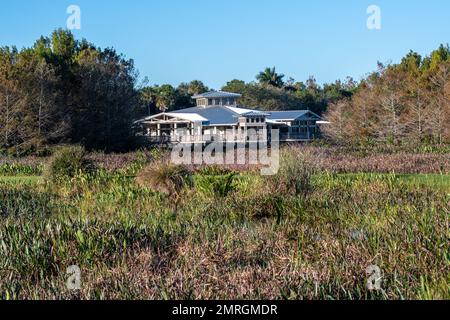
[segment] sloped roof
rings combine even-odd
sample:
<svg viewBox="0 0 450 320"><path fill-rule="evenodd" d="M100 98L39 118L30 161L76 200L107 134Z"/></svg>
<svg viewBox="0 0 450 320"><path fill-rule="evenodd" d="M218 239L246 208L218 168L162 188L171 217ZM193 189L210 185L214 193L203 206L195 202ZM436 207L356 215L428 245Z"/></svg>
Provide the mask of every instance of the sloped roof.
<svg viewBox="0 0 450 320"><path fill-rule="evenodd" d="M205 108L201 107L195 107L176 111L169 113L174 115L181 114L197 114L201 117L207 119L210 125L222 125L233 124L237 123L239 115L226 107L220 106L215 106L213 107L209 107Z"/></svg>
<svg viewBox="0 0 450 320"><path fill-rule="evenodd" d="M173 114L173 112L168 112L170 113L165 113L170 116L171 115L176 116L176 117L181 119L190 121L195 122L207 121L209 120L196 113L179 113Z"/></svg>
<svg viewBox="0 0 450 320"><path fill-rule="evenodd" d="M213 106L211 107L195 107L173 111L165 113L167 115L189 121L196 122L208 122L208 125L230 125L237 124L239 117L266 116L268 123L275 123L285 121L293 121L301 118L310 113L311 115L320 119L320 117L312 112L305 110L279 111L271 111L265 112L246 108L223 106ZM143 119L143 121L152 119L163 114L159 114Z"/></svg>
<svg viewBox="0 0 450 320"><path fill-rule="evenodd" d="M204 93L196 95L195 94L192 98L194 99L207 98L238 98L242 96L239 94L221 91L211 91L209 92Z"/></svg>
<svg viewBox="0 0 450 320"><path fill-rule="evenodd" d="M241 116L269 116L269 113L257 110L244 108L237 107L233 107L227 106L227 108Z"/></svg>
<svg viewBox="0 0 450 320"><path fill-rule="evenodd" d="M239 115L254 111L256 111L251 109L246 108L236 107L227 106L227 108Z"/></svg>
<svg viewBox="0 0 450 320"><path fill-rule="evenodd" d="M291 111L271 111L269 116L268 117L269 120L282 121L292 121L302 117L309 113L311 111L305 110L293 110Z"/></svg>

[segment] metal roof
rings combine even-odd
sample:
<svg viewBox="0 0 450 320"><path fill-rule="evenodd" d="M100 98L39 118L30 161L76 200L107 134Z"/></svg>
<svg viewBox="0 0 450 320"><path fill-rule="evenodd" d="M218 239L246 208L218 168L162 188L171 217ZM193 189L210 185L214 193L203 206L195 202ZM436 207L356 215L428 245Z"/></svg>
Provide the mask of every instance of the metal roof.
<svg viewBox="0 0 450 320"><path fill-rule="evenodd" d="M269 120L276 120L280 121L285 120L295 120L304 116L310 112L311 111L305 110L294 110L292 111L271 111L269 116L268 117Z"/></svg>
<svg viewBox="0 0 450 320"><path fill-rule="evenodd" d="M251 111L241 114L241 116L246 117L266 117L270 116L270 113L261 112L261 111L260 111L255 110Z"/></svg>
<svg viewBox="0 0 450 320"><path fill-rule="evenodd" d="M239 98L242 96L239 94L234 93L219 91L212 91L204 93L196 95L195 94L192 98L194 99L209 98Z"/></svg>
<svg viewBox="0 0 450 320"><path fill-rule="evenodd" d="M207 107L205 108L201 107L197 107L180 110L172 112L170 114L198 114L199 116L208 120L210 125L225 125L234 124L238 122L239 115L226 107L220 106L216 106L212 107Z"/></svg>
<svg viewBox="0 0 450 320"><path fill-rule="evenodd" d="M314 117L321 119L319 116L310 111L306 110L276 111L271 111L265 112L251 109L225 106L213 106L209 107L195 107L173 111L165 113L170 116L176 117L194 122L206 122L210 125L232 125L238 123L238 118L242 117L265 116L268 123L275 123L285 121L293 121L303 117L309 113ZM142 119L145 121L160 116L160 114Z"/></svg>

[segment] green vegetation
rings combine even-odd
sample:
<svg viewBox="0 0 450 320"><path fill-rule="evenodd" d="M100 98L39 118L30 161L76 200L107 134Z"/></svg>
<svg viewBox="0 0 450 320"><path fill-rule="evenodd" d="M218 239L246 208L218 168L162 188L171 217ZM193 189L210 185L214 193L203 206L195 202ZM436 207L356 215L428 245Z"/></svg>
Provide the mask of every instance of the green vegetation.
<svg viewBox="0 0 450 320"><path fill-rule="evenodd" d="M230 81L221 89L242 94L240 105L267 110L307 109L323 115L332 122L323 129L328 140L315 143L320 146L282 149L280 173L271 177L261 176L255 168L184 167L169 164L162 153L157 150L112 154L136 149L139 145L132 125L134 120L150 114L193 106L191 96L209 90L200 80L184 83L175 88L167 84L152 86L137 85L138 74L133 62L111 49L101 49L85 40L77 41L69 31L57 30L49 37L41 37L31 48L0 47L0 242L0 299L198 299L450 299L449 276L449 247L450 159L448 155L450 112L450 49L443 45L424 58L411 51L399 64L383 66L359 83L350 79L320 86L312 76L305 82L297 82L269 67L257 75L257 82ZM66 268L77 264L82 270L82 287L80 291L68 291ZM381 269L381 291L368 291L366 268L375 265ZM57 147L62 143L73 143L81 146Z"/></svg>
<svg viewBox="0 0 450 320"><path fill-rule="evenodd" d="M194 299L198 298L289 299L449 299L448 204L450 200L448 175L340 174L319 170L310 156L290 148L283 151L279 177L263 177L257 170L233 171L213 167L193 169L167 165L160 159L150 163L136 160L110 172L102 168L90 173L82 172L54 183L41 178L0 178L0 299L53 299L65 298L108 299ZM82 270L82 287L79 292L66 289L66 268L77 264ZM367 291L366 268L376 264L382 271L381 291ZM178 194L170 196L161 186L172 186ZM140 171L137 183L133 173Z"/></svg>
<svg viewBox="0 0 450 320"><path fill-rule="evenodd" d="M20 49L14 47L0 46L0 136L0 152L14 156L20 156L29 154L48 155L52 146L61 143L68 142L84 144L85 148L112 151L134 148L131 124L139 114L138 93L136 89L137 75L133 61L126 59L112 49L101 49L85 40L77 41L69 31L55 30L50 37L42 37L36 41L32 47Z"/></svg>
<svg viewBox="0 0 450 320"><path fill-rule="evenodd" d="M40 175L42 172L43 168L42 164L41 166L35 166L26 164L14 163L4 163L0 165L0 176L13 176L17 175L26 176Z"/></svg>
<svg viewBox="0 0 450 320"><path fill-rule="evenodd" d="M206 195L206 196L210 196L225 197L230 193L236 189L236 183L237 173L229 170L220 168L220 167L213 166L201 169L194 177L195 185L197 191Z"/></svg>
<svg viewBox="0 0 450 320"><path fill-rule="evenodd" d="M16 184L34 184L42 180L42 177L38 176L0 176L0 183L5 183Z"/></svg>
<svg viewBox="0 0 450 320"><path fill-rule="evenodd" d="M423 187L432 189L445 191L450 194L450 175L446 174L372 174L362 173L360 174L347 174L337 175L336 178L340 177L346 179L354 180L362 177L368 179L375 180L381 178L388 177L404 184L414 187Z"/></svg>
<svg viewBox="0 0 450 320"><path fill-rule="evenodd" d="M79 146L71 146L67 147L63 147L56 151L52 157L45 171L46 177L54 182L63 179L72 178L81 173L86 173L93 172L95 169L94 164L87 157L86 152L83 147Z"/></svg>

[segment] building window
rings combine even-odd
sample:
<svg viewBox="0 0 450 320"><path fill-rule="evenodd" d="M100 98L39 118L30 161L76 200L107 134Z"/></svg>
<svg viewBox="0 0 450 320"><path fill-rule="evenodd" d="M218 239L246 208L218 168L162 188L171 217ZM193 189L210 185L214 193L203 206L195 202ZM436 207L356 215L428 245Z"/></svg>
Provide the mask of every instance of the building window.
<svg viewBox="0 0 450 320"><path fill-rule="evenodd" d="M208 105L213 105L213 99L208 99Z"/></svg>

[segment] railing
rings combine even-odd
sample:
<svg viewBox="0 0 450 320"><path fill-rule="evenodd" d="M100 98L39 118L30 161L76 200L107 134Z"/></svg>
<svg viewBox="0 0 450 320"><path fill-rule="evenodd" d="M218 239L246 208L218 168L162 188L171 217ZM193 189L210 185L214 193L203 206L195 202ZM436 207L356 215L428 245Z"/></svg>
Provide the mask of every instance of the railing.
<svg viewBox="0 0 450 320"><path fill-rule="evenodd" d="M219 134L213 135L207 134L209 135L203 135L201 136L197 135L167 136L169 135L161 136L147 136L147 138L150 142L157 143L198 143L221 142L239 142L262 141L272 140L273 137L267 136L263 134L252 135L250 136L239 134L233 135L229 135ZM308 141L313 139L317 136L314 133L309 135L305 133L300 134L296 133L280 133L279 140L282 141Z"/></svg>
<svg viewBox="0 0 450 320"><path fill-rule="evenodd" d="M194 135L172 136L147 136L147 138L150 142L157 143L197 143L220 142L234 142L257 141L266 141L268 136L261 134L254 135L248 136L239 134L235 135L231 135L217 134L213 135L207 134L205 135Z"/></svg>
<svg viewBox="0 0 450 320"><path fill-rule="evenodd" d="M310 140L314 139L314 135L312 134L309 135L305 133L304 134L292 133L280 133L280 141L285 141L290 140L294 141L296 140L300 141L305 140Z"/></svg>

